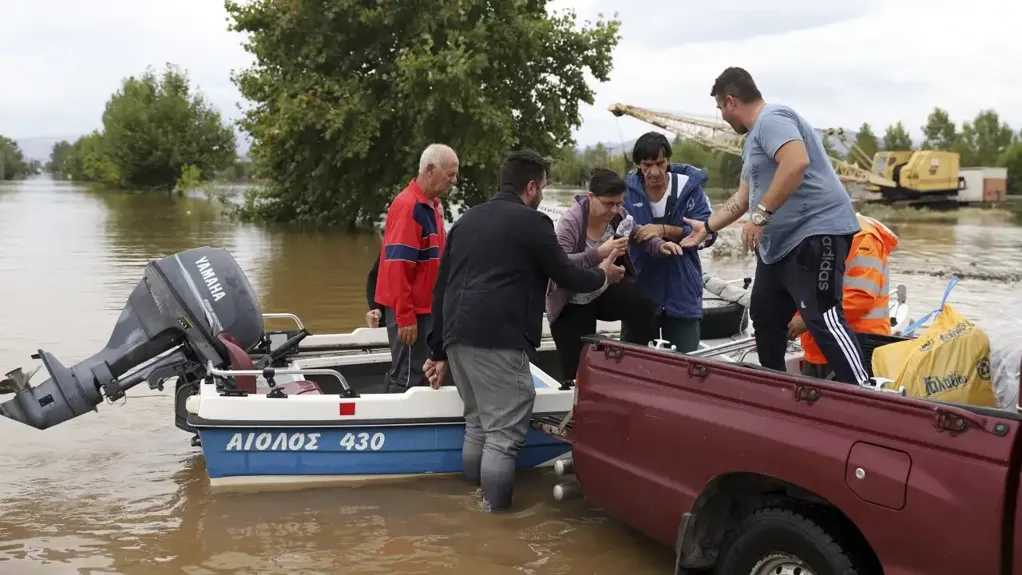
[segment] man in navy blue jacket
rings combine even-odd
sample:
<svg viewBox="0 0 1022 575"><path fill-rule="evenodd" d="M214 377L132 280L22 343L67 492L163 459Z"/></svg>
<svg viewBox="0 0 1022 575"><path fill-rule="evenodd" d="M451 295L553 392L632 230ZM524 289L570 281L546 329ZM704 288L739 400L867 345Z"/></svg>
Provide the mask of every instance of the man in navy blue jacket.
<svg viewBox="0 0 1022 575"><path fill-rule="evenodd" d="M717 237L714 233L695 248L685 249L682 255L651 255L638 244L652 237L659 237L676 243L693 231L683 219L701 220L709 217L712 212L709 200L703 188L708 178L704 172L690 165L670 162L672 151L670 143L662 133L648 132L638 139L633 148L632 159L639 168L626 175L625 207L640 227L628 252L637 272L637 283L656 305L658 326L662 337L682 352L697 350L700 339L700 324L703 314L702 300L703 288L701 260L698 251L713 244Z"/></svg>

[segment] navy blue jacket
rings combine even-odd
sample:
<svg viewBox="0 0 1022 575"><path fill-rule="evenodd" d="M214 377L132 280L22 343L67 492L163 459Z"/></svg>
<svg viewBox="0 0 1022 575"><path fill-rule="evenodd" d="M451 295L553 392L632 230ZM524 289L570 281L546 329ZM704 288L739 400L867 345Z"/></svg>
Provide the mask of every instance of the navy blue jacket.
<svg viewBox="0 0 1022 575"><path fill-rule="evenodd" d="M637 283L656 305L659 312L664 312L671 317L701 319L703 314L702 298L703 292L702 268L698 250L710 246L716 241L717 235L712 233L699 248L685 249L683 256L653 257L641 246L634 245L629 248L629 254L636 269ZM712 212L709 200L704 191L707 176L702 170L686 164L671 163L667 171L687 177L687 181L679 187L677 177L672 178L672 185L667 192L676 198L670 211L666 213L664 224L683 228L686 236L692 229L682 219L705 220ZM627 191L625 197L625 206L638 226L653 223L654 217L649 199L645 193L640 173L636 169L626 176Z"/></svg>

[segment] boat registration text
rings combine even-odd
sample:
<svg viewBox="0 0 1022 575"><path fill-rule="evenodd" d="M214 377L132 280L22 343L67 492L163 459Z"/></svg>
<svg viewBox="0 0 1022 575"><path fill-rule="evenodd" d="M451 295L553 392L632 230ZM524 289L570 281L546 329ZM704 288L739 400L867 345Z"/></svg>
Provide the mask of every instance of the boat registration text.
<svg viewBox="0 0 1022 575"><path fill-rule="evenodd" d="M225 451L319 451L324 446L322 434L317 432L238 432L233 434L226 446ZM386 435L382 432L369 433L365 432L344 432L339 442L339 447L346 451L377 451L383 448L386 441Z"/></svg>

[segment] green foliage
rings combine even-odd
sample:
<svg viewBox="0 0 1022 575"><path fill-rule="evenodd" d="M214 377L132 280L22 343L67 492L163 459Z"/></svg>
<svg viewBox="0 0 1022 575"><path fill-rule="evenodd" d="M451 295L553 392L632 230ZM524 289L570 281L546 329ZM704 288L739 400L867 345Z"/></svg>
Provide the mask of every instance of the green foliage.
<svg viewBox="0 0 1022 575"><path fill-rule="evenodd" d="M180 175L176 183L175 188L180 192L185 192L199 187L202 183L201 170L196 166L189 164L183 167Z"/></svg>
<svg viewBox="0 0 1022 575"><path fill-rule="evenodd" d="M552 161L550 179L553 184L572 187L584 187L588 184L590 170L595 167L611 168L623 176L631 167L630 158L620 151L614 154L601 143L578 152L573 145L562 147L552 155Z"/></svg>
<svg viewBox="0 0 1022 575"><path fill-rule="evenodd" d="M858 147L863 152L866 157L872 159L879 149L879 143L877 137L872 130L870 124L864 122L859 128L858 132L854 141L854 145ZM872 164L860 167L870 169Z"/></svg>
<svg viewBox="0 0 1022 575"><path fill-rule="evenodd" d="M1007 181L1008 193L1015 194L1022 194L1022 141L1017 140L1006 148L996 165L1007 168Z"/></svg>
<svg viewBox="0 0 1022 575"><path fill-rule="evenodd" d="M830 137L826 136L821 136L820 140L823 147L828 156L839 159L843 159L843 155L836 151L831 142Z"/></svg>
<svg viewBox="0 0 1022 575"><path fill-rule="evenodd" d="M78 139L72 144L70 153L65 164L67 170L66 174L73 180L93 182L112 187L119 187L123 182L120 169L112 160L106 152L105 142L102 134L98 131L94 131L89 134Z"/></svg>
<svg viewBox="0 0 1022 575"><path fill-rule="evenodd" d="M45 167L45 170L56 177L62 179L70 175L70 170L72 149L72 145L66 141L59 141L52 148L50 158Z"/></svg>
<svg viewBox="0 0 1022 575"><path fill-rule="evenodd" d="M24 157L23 153L17 143L12 139L0 135L0 180L11 180L24 178L27 174L29 170L29 166Z"/></svg>
<svg viewBox="0 0 1022 575"><path fill-rule="evenodd" d="M395 192L414 176L421 152L430 142L444 142L458 151L461 167L458 186L451 199L473 205L487 199L498 187L499 162L510 149L530 147L549 155L572 143L571 130L580 125L579 103L593 103L593 91L586 83L586 72L599 81L607 81L618 36L618 21L600 21L588 27L578 27L573 12L549 15L546 0L452 0L431 2L331 0L225 0L233 30L247 34L246 49L256 57L256 65L233 77L243 96L254 104L241 124L255 139L250 153L265 184L261 193L248 197L243 214L250 218L352 227L375 221Z"/></svg>
<svg viewBox="0 0 1022 575"><path fill-rule="evenodd" d="M959 138L961 142L959 147L962 151L962 159L963 165L972 166L997 166L1002 154L1007 150L1015 138L1014 132L1008 124L1000 121L998 114L992 110L982 110L971 123L965 123Z"/></svg>
<svg viewBox="0 0 1022 575"><path fill-rule="evenodd" d="M936 107L929 115L927 119L927 123L921 127L925 139L921 147L923 149L928 149L946 151L952 150L958 137L957 131L955 123L951 120L946 110Z"/></svg>
<svg viewBox="0 0 1022 575"><path fill-rule="evenodd" d="M900 121L893 125L888 126L883 137L883 149L895 151L900 150L913 150L913 143L911 138L903 124Z"/></svg>
<svg viewBox="0 0 1022 575"><path fill-rule="evenodd" d="M202 173L211 174L230 165L236 158L236 144L233 129L222 124L219 112L212 108L200 93L192 93L185 73L168 66L160 78L149 68L139 77L128 77L107 103L103 118L105 152L120 171L124 185L145 188L168 188L174 185L186 165L192 165Z"/></svg>
<svg viewBox="0 0 1022 575"><path fill-rule="evenodd" d="M228 167L220 171L215 174L215 179L221 181L236 182L253 181L253 167L251 161L242 160L238 160Z"/></svg>
<svg viewBox="0 0 1022 575"><path fill-rule="evenodd" d="M220 114L206 102L201 94L191 91L186 73L168 66L160 78L149 68L140 76L126 78L107 103L103 116L103 131L94 131L70 144L61 141L53 147L48 169L58 177L95 182L114 187L169 189L176 185L186 166L193 166L203 178L231 166L237 156L234 130L222 123Z"/></svg>

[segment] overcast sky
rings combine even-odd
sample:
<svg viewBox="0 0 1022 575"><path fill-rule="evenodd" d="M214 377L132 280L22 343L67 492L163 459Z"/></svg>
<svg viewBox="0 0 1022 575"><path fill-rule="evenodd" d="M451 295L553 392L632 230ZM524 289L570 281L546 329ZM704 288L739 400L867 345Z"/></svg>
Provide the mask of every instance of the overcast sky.
<svg viewBox="0 0 1022 575"><path fill-rule="evenodd" d="M958 123L985 108L995 108L1016 130L1022 125L1022 43L1017 36L1022 6L1003 0L731 0L717 3L689 0L555 0L554 7L574 7L582 18L617 12L623 26L611 81L596 85L596 105L583 107L584 123L576 134L580 144L629 140L650 127L632 118L615 119L605 108L615 102L709 116L715 114L709 90L716 75L728 65L740 65L751 71L768 101L792 105L818 127L855 128L867 120L880 132L885 125L901 119L917 138L927 113L937 104L948 109ZM104 103L123 77L169 61L182 66L225 116L237 119L240 96L229 75L251 61L237 34L228 32L222 0L3 0L0 40L0 133L12 137L74 137L99 127Z"/></svg>

